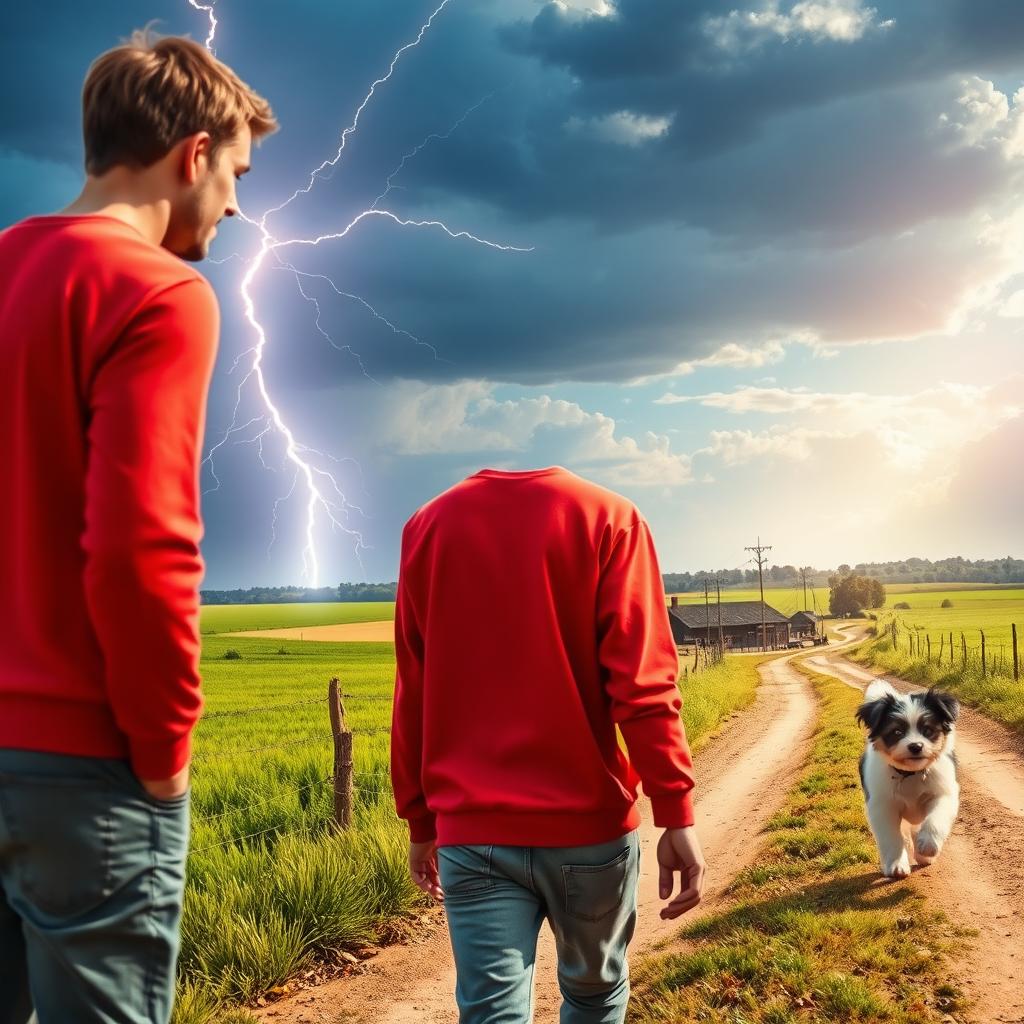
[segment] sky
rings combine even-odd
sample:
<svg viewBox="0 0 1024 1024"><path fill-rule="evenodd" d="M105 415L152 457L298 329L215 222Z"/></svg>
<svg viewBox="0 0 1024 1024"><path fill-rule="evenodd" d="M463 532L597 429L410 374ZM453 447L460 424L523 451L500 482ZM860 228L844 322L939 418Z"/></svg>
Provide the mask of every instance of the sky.
<svg viewBox="0 0 1024 1024"><path fill-rule="evenodd" d="M239 220L222 224L205 271L220 298L223 335L210 398L203 478L207 588L395 580L402 524L422 503L482 467L525 469L558 464L632 498L652 526L663 572L744 566L759 536L773 562L823 567L886 559L1021 556L1024 515L1024 207L1024 5L1000 0L571 0L450 0L359 109L400 48L415 40L440 0L215 0L215 52L271 102L282 128L259 147L238 196L250 219L304 191L265 221L276 241L335 235L373 206L395 215L363 217L344 237L275 249L260 262L249 287L254 317L265 333L265 386L318 490L308 531L309 487L248 373L258 335L247 318L241 286L261 248L260 230ZM0 85L14 101L0 110L0 225L66 205L83 182L78 94L90 60L144 24L206 40L210 17L185 0L99 0L86 6L65 1L17 6L6 14Z"/></svg>

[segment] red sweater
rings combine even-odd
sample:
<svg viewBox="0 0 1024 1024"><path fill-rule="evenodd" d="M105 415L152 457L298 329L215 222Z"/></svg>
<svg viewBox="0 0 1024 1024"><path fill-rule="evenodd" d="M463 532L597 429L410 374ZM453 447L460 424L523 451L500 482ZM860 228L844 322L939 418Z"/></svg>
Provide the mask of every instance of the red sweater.
<svg viewBox="0 0 1024 1024"><path fill-rule="evenodd" d="M638 826L636 791L641 779L660 828L692 825L692 762L679 715L678 663L654 546L647 524L630 502L559 467L516 473L482 469L417 510L404 529L395 622L397 669L392 738L392 774L398 814L408 820L413 841L436 838L440 845L468 843L543 846L585 845L609 841ZM625 741L628 757L617 742L616 725Z"/></svg>
<svg viewBox="0 0 1024 1024"><path fill-rule="evenodd" d="M101 757L128 757L140 778L168 778L185 765L191 730L201 710L198 670L198 589L203 567L199 553L198 472L205 399L216 348L219 312L211 288L200 274L117 219L93 215L33 217L0 233L0 426L7 483L0 511L0 747Z"/></svg>

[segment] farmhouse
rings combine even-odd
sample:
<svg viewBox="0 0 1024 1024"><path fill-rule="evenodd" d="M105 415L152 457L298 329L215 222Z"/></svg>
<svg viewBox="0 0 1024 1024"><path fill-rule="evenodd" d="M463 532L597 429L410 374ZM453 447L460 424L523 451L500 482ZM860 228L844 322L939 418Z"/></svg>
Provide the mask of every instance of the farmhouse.
<svg viewBox="0 0 1024 1024"><path fill-rule="evenodd" d="M795 639L814 637L818 631L821 620L821 616L809 611L796 611L790 618L791 637Z"/></svg>
<svg viewBox="0 0 1024 1024"><path fill-rule="evenodd" d="M707 641L709 625L711 645L717 643L720 607L723 639L726 648L760 647L760 636L762 617L762 605L760 601L743 601L712 603L707 609L704 604L679 604L677 597L672 596L669 611L669 617L676 645L702 645ZM790 638L790 620L775 609L765 603L763 616L766 630L766 646L770 648L786 646Z"/></svg>

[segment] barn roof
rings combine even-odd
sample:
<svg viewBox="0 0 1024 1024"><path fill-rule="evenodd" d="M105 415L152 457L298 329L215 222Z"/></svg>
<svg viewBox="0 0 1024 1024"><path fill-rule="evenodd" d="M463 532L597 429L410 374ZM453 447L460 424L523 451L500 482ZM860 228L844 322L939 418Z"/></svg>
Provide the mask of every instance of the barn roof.
<svg viewBox="0 0 1024 1024"><path fill-rule="evenodd" d="M723 627L732 626L761 626L761 601L756 601L721 602L721 620ZM718 625L718 605L711 604L709 610L702 604L680 604L669 608L669 613L690 628L707 628L709 617L712 628ZM764 619L766 623L779 624L788 623L788 619L774 608L764 604Z"/></svg>
<svg viewBox="0 0 1024 1024"><path fill-rule="evenodd" d="M809 611L801 610L794 613L790 618L790 622L805 621L815 623L819 622L821 617L815 613Z"/></svg>

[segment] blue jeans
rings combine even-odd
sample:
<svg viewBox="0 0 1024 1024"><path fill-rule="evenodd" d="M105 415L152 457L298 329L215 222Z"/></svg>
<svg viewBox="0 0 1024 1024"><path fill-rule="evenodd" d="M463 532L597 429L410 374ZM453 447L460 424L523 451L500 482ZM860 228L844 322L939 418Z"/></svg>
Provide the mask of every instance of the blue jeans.
<svg viewBox="0 0 1024 1024"><path fill-rule="evenodd" d="M438 862L457 973L456 997L462 1024L528 1024L532 1017L532 993L537 940L543 920L547 918L554 934L558 958L558 978L562 999L560 1024L622 1024L629 995L629 979L626 953L636 922L639 841L635 831L611 842L581 847L444 846L438 849Z"/></svg>
<svg viewBox="0 0 1024 1024"><path fill-rule="evenodd" d="M189 828L189 797L159 802L148 795L124 761L0 749L0 1024L26 1024L34 1007L40 1024L167 1024L171 1008Z"/></svg>

